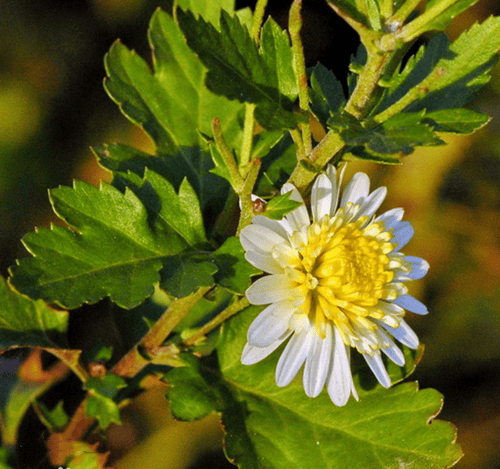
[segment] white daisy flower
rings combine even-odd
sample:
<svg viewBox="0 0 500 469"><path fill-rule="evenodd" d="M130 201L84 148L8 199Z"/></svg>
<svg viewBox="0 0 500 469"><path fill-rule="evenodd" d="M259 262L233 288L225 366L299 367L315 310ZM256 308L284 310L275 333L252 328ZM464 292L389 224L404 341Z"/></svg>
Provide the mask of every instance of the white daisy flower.
<svg viewBox="0 0 500 469"><path fill-rule="evenodd" d="M245 257L251 264L269 274L257 280L246 292L247 299L254 305L268 305L250 325L241 361L246 365L255 364L269 355L285 341L289 339L276 367L276 384L281 387L289 385L304 363L303 386L308 397L316 397L326 385L331 400L338 406L345 405L351 394L358 399L350 368L350 348L356 348L362 355L380 383L387 388L392 384L381 357L381 351L400 367L404 365L404 355L392 338L415 350L419 343L417 336L403 319L406 310L419 314L427 314L427 307L407 293L406 282L422 278L430 267L424 259L404 255L400 251L412 238L414 231L410 223L402 221L403 209L397 208L373 217L388 192L383 186L370 193L368 175L356 173L345 187L341 197L339 189L342 173L337 181L336 169L329 165L325 173L318 176L312 188L311 199L312 222L304 204L277 221L259 215L254 217L251 224L241 231L240 240L246 252ZM299 202L304 201L293 184L285 184L280 193L292 192L291 198Z"/></svg>

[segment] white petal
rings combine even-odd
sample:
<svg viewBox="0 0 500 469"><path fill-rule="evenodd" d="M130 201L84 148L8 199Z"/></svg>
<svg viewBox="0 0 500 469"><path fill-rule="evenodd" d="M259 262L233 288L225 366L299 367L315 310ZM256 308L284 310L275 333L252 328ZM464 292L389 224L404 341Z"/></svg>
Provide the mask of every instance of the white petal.
<svg viewBox="0 0 500 469"><path fill-rule="evenodd" d="M287 386L295 377L305 360L310 350L314 331L310 331L305 333L299 334L295 333L289 341L278 362L275 376L277 386L282 387Z"/></svg>
<svg viewBox="0 0 500 469"><path fill-rule="evenodd" d="M384 213L377 217L374 221L377 222L383 222L386 229L394 228L402 219L405 211L401 208L395 208Z"/></svg>
<svg viewBox="0 0 500 469"><path fill-rule="evenodd" d="M292 332L288 333L275 342L267 347L262 348L253 346L247 343L244 348L242 354L241 360L242 364L247 365L252 365L264 359L280 346Z"/></svg>
<svg viewBox="0 0 500 469"><path fill-rule="evenodd" d="M332 185L330 179L324 174L320 174L316 179L313 186L311 196L311 207L314 222L319 222L324 215L330 215L332 200Z"/></svg>
<svg viewBox="0 0 500 469"><path fill-rule="evenodd" d="M410 241L414 234L414 229L409 222L400 222L394 229L393 233L395 237L390 241L397 243L397 245L393 252L397 252L401 249Z"/></svg>
<svg viewBox="0 0 500 469"><path fill-rule="evenodd" d="M403 353L399 348L392 340L388 339L391 342L391 346L386 348L381 348L382 352L388 356L393 362L399 366L404 366L405 362L405 358Z"/></svg>
<svg viewBox="0 0 500 469"><path fill-rule="evenodd" d="M284 270L276 260L269 254L263 254L259 252L255 251L247 251L245 254L245 259L251 264L255 267L268 273L273 274L283 274Z"/></svg>
<svg viewBox="0 0 500 469"><path fill-rule="evenodd" d="M335 326L334 328L335 334L334 341L333 364L330 376L328 382L328 393L333 403L338 406L342 406L346 404L350 396L353 385L348 355L346 351L346 347L338 330Z"/></svg>
<svg viewBox="0 0 500 469"><path fill-rule="evenodd" d="M240 241L245 251L251 250L266 253L270 252L275 245L283 243L287 243L287 240L274 231L264 226L252 224L243 228L240 234Z"/></svg>
<svg viewBox="0 0 500 469"><path fill-rule="evenodd" d="M290 281L286 275L269 275L259 279L250 286L245 293L248 300L255 305L262 305L289 299L292 294L294 284Z"/></svg>
<svg viewBox="0 0 500 469"><path fill-rule="evenodd" d="M344 164L341 169L337 178L337 173L336 168L332 165L328 165L326 173L330 180L332 184L332 202L330 214L332 217L336 212L339 200L340 187L342 182L345 171L347 165Z"/></svg>
<svg viewBox="0 0 500 469"><path fill-rule="evenodd" d="M391 302L387 302L380 300L377 304L377 308L379 308L387 315L391 315L402 316L404 313L404 308L399 307L401 306L396 305Z"/></svg>
<svg viewBox="0 0 500 469"><path fill-rule="evenodd" d="M290 199L302 203L302 205L296 209L286 215L285 218L288 222L290 226L293 231L301 231L302 228L310 225L309 215L303 201L302 197L296 188L291 183L287 183L282 186L281 195L292 191Z"/></svg>
<svg viewBox="0 0 500 469"><path fill-rule="evenodd" d="M313 342L308 356L307 357L303 377L303 383L306 395L310 397L316 397L322 390L328 376L332 354L333 336L331 326L326 326L326 334L325 338L321 338L317 333L313 337Z"/></svg>
<svg viewBox="0 0 500 469"><path fill-rule="evenodd" d="M391 381L381 357L380 353L378 350L372 355L366 353L362 354L372 371L381 385L387 388L391 387Z"/></svg>
<svg viewBox="0 0 500 469"><path fill-rule="evenodd" d="M252 218L252 224L257 225L264 226L270 229L285 239L288 239L288 235L292 231L286 219L278 220L273 220L265 216L257 215Z"/></svg>
<svg viewBox="0 0 500 469"><path fill-rule="evenodd" d="M425 260L421 258L411 256L407 256L403 259L411 264L411 272L407 273L407 277L413 280L417 280L425 276L429 268L429 263Z"/></svg>
<svg viewBox="0 0 500 469"><path fill-rule="evenodd" d="M380 324L401 343L406 346L413 349L417 349L419 343L419 339L415 333L405 321L401 319L400 327L395 328L391 327L385 324L381 323Z"/></svg>
<svg viewBox="0 0 500 469"><path fill-rule="evenodd" d="M373 192L372 192L364 202L357 215L356 214L356 219L362 216L366 216L370 219L378 209L384 200L387 194L387 187L380 187Z"/></svg>
<svg viewBox="0 0 500 469"><path fill-rule="evenodd" d="M341 200L340 207L344 207L350 202L355 204L358 203L362 203L367 196L369 192L370 182L369 177L364 173L359 172L354 175L346 185L343 192Z"/></svg>
<svg viewBox="0 0 500 469"><path fill-rule="evenodd" d="M406 309L412 312L417 314L424 315L428 313L427 307L421 302L410 295L402 295L395 299L393 303Z"/></svg>
<svg viewBox="0 0 500 469"><path fill-rule="evenodd" d="M268 347L280 338L284 334L288 331L289 322L292 314L296 310L289 301L281 301L283 302L274 303L264 309L254 320L250 326L247 333L248 344L259 347Z"/></svg>

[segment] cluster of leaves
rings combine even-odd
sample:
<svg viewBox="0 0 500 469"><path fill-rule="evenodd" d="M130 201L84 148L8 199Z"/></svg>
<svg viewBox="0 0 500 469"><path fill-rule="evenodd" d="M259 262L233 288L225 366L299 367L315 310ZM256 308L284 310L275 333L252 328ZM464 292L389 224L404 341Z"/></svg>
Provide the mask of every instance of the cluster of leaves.
<svg viewBox="0 0 500 469"><path fill-rule="evenodd" d="M32 402L55 442L68 437L77 422L97 422L103 429L120 420L120 404L136 394L151 363L176 366L161 377L169 383L168 399L175 417L191 422L215 411L222 413L227 457L239 467L400 467L407 464L415 468L450 467L461 455L451 426L442 422L427 423L439 412L442 397L433 390L419 391L413 382L385 391L354 363L355 379L362 400L336 409L325 395L309 401L296 381L284 390L274 386L274 356L251 368L239 363L248 325L260 309L252 306L223 324L216 344L193 339L216 314L230 315L248 305L240 298L258 271L247 263L236 233L241 198L241 221L251 216L250 194L255 190L264 196L274 196L284 178L305 186L335 153L336 162L353 158L396 164L416 147L442 144L439 133L471 133L485 124L489 117L463 107L487 81L500 45L500 18L492 18L471 28L452 43L440 32L401 66L401 58L417 36L430 29L441 29L474 1L430 0L421 15L404 24L416 3L399 0L329 0L330 5L359 32L363 45L352 63L347 96L340 81L320 63L306 72L300 68L299 49L272 19L267 20L256 37L251 32L253 18L249 9L235 12L232 0L210 1L178 0L172 14L158 10L151 19L149 38L153 54L153 68L118 41L106 56L106 90L125 115L149 135L157 148L154 156L118 143L94 148L100 164L113 172L113 181L96 187L80 181L50 191L50 199L56 215L68 226L53 225L26 235L22 242L33 256L17 261L7 282L0 281L0 350L22 347L51 353L77 374L88 397L72 418L66 415L61 404L49 410L37 398L66 374L58 369L33 383L12 375L6 397L0 396L0 425L4 449L0 454L0 465L8 466L20 422ZM68 312L53 307L73 309L107 299L130 313L126 316L147 320L127 353L117 358L103 348L93 354L72 347L67 337ZM86 443L71 440L54 460L72 467L103 468L107 458L84 459ZM272 198L263 214L277 220L297 206L287 194ZM406 367L388 366L393 383L404 379L413 369L421 355L405 348ZM314 146L307 129L313 117L325 128L325 139ZM253 128L253 117L264 130L254 135ZM308 103L301 99L299 112L294 105L305 91ZM90 365L108 362L95 373ZM160 304L166 311L153 317ZM335 135L334 153L328 142ZM193 350L207 357L195 358Z"/></svg>

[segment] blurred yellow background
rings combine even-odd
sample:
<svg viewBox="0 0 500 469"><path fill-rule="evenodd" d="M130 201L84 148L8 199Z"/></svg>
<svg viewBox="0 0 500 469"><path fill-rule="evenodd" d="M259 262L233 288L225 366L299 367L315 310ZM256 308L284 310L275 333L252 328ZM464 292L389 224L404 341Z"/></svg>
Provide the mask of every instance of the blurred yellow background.
<svg viewBox="0 0 500 469"><path fill-rule="evenodd" d="M375 185L388 185L390 194L383 208L402 206L417 232L405 253L426 258L432 267L413 293L429 306L429 316L408 318L426 346L424 358L413 377L424 387L434 387L446 396L441 417L458 426L458 440L466 453L456 469L500 469L500 76L500 67L496 67L491 81L470 106L494 118L488 126L470 137L446 137L447 146L419 150L395 167L354 162L349 171L361 169L370 173ZM4 276L15 258L26 256L19 239L37 225L47 226L53 220L46 190L77 178L96 184L110 175L98 167L88 147L104 143L122 142L146 151L153 151L149 139L122 116L102 88L104 54L117 38L149 60L146 32L149 17L158 6L168 7L171 2L147 0L0 0L0 268ZM112 462L117 468L180 469L198 462L197 468L229 467L219 455L209 460L205 452L220 452L220 429L216 417L194 424L173 422L163 401L164 389L155 389L140 397L124 414L124 426L109 429L110 445L116 456ZM305 45L309 66L318 60L334 69L339 79L346 73L348 56L356 49L355 36L342 28L323 0L305 2ZM470 25L500 11L499 0L482 0L470 11L458 16L448 32L453 38ZM270 11L279 23L287 20L283 2L270 0ZM238 8L252 3L240 1Z"/></svg>

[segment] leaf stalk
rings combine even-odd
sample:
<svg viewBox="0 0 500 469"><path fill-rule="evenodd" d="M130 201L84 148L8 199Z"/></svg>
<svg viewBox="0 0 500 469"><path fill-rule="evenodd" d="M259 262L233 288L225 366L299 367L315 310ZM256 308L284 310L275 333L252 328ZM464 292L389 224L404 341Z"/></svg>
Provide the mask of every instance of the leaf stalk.
<svg viewBox="0 0 500 469"><path fill-rule="evenodd" d="M426 26L448 8L459 0L442 0L439 2L435 2L433 6L427 10L422 14L406 25L397 33L397 38L407 42L412 41L430 29Z"/></svg>
<svg viewBox="0 0 500 469"><path fill-rule="evenodd" d="M243 187L244 181L239 171L239 169L232 152L225 140L222 133L221 123L219 118L214 118L212 122L212 130L217 147L224 162L231 176L231 185L237 194L241 189Z"/></svg>
<svg viewBox="0 0 500 469"><path fill-rule="evenodd" d="M157 350L181 320L187 316L191 310L193 306L197 304L212 287L204 287L199 289L194 293L185 297L174 300L160 318L143 338L112 368L111 372L120 376L128 378L135 376L140 371L151 362L144 355L144 351L149 355L154 355Z"/></svg>
<svg viewBox="0 0 500 469"><path fill-rule="evenodd" d="M187 347L194 345L201 339L228 319L250 305L249 301L245 296L227 307L213 319L201 327L183 341L183 345Z"/></svg>

